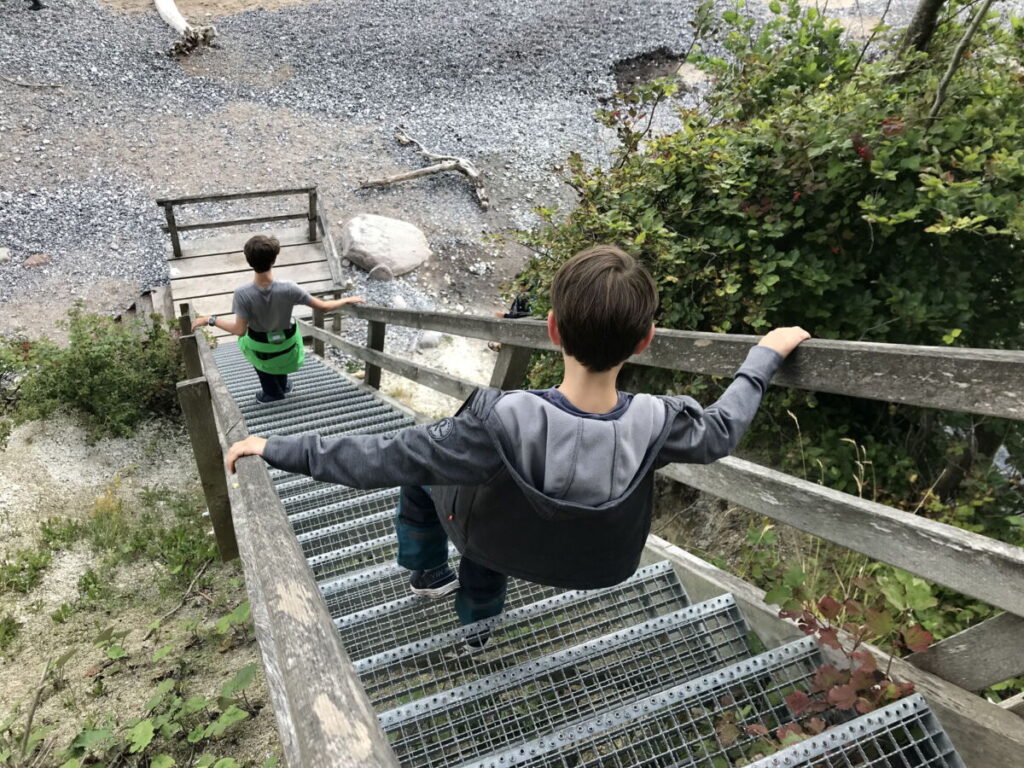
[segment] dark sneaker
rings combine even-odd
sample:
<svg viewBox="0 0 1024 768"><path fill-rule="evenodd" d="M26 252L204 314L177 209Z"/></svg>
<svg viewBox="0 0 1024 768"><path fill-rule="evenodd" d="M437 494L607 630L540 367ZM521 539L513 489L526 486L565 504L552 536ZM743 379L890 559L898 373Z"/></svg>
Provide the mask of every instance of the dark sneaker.
<svg viewBox="0 0 1024 768"><path fill-rule="evenodd" d="M287 394L292 392L293 388L293 383L292 381L288 381L285 387L284 392Z"/></svg>
<svg viewBox="0 0 1024 768"><path fill-rule="evenodd" d="M438 567L426 570L419 570L413 571L410 581L412 593L433 598L438 598L446 596L458 590L459 586L457 574L446 564Z"/></svg>
<svg viewBox="0 0 1024 768"><path fill-rule="evenodd" d="M478 634L468 637L463 647L464 651L469 654L476 654L482 652L486 647L490 637L490 629L484 629Z"/></svg>
<svg viewBox="0 0 1024 768"><path fill-rule="evenodd" d="M258 403L265 404L271 403L277 401L277 399L268 397L261 389L255 394L255 398Z"/></svg>

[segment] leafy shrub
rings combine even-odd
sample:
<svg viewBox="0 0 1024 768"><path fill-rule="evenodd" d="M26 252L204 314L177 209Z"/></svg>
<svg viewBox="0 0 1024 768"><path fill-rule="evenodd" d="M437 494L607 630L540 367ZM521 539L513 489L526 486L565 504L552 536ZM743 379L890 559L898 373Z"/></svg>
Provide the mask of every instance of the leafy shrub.
<svg viewBox="0 0 1024 768"><path fill-rule="evenodd" d="M68 315L69 344L64 348L47 341L7 341L5 354L0 360L0 371L6 371L8 379L20 374L18 388L6 410L16 422L47 416L62 407L70 407L84 416L91 438L130 435L136 426L149 416L172 414L176 407L175 383L183 377L181 358L176 342L160 318L153 316L151 325L138 321L117 323L111 318L84 313L75 308Z"/></svg>
<svg viewBox="0 0 1024 768"><path fill-rule="evenodd" d="M680 110L681 129L665 136L647 137L650 110L674 91L676 84L661 80L618 97L600 116L618 132L623 148L611 168L586 168L577 154L568 159L568 176L580 199L571 214L541 208L547 224L522 236L539 252L520 277L533 293L535 312L547 312L551 276L570 254L596 242L616 242L645 262L661 289L660 326L690 330L761 334L772 326L803 324L818 337L904 343L1006 348L1024 347L1019 307L1024 299L1024 206L1024 132L1024 22L1016 20L1009 31L991 20L981 26L936 122L927 120L937 85L962 26L944 23L929 56L886 54L870 61L844 36L835 21L792 3L772 5L776 16L759 30L736 12L726 12L721 34L732 59L702 59L713 78L707 111ZM956 507L983 500L993 519L1020 511L1019 483L1001 480L989 468L992 454L1002 443L1016 457L1024 456L1024 433L1019 424L793 390L772 392L747 443L771 461L837 488L946 519ZM626 385L664 391L678 388L711 400L722 386L712 379L635 369L627 374ZM552 380L549 362L535 368L535 382ZM866 459L873 472L866 484L855 480Z"/></svg>

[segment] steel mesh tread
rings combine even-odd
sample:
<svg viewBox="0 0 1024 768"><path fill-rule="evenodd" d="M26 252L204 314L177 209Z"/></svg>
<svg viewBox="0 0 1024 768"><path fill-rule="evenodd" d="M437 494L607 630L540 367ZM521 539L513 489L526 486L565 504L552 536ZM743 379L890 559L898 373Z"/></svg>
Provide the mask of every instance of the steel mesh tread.
<svg viewBox="0 0 1024 768"><path fill-rule="evenodd" d="M325 552L333 552L340 546L347 547L387 536L394 532L394 507L389 507L374 513L321 529L306 532L298 536L300 545L305 556L309 558Z"/></svg>
<svg viewBox="0 0 1024 768"><path fill-rule="evenodd" d="M314 393L294 391L285 398L285 402L294 397L289 408L271 413L255 412L246 420L256 429L271 431L283 424L287 424L307 417L327 408L350 411L368 404L380 404L380 402L367 393L358 391L347 391L337 392L326 389L322 392Z"/></svg>
<svg viewBox="0 0 1024 768"><path fill-rule="evenodd" d="M394 532L380 537L339 548L330 552L307 557L307 561L317 582L328 580L355 571L394 560L397 555L397 538Z"/></svg>
<svg viewBox="0 0 1024 768"><path fill-rule="evenodd" d="M730 594L611 633L539 659L533 660L383 713L379 718L402 765L432 768L467 760L508 746L732 664L748 657L747 626Z"/></svg>
<svg viewBox="0 0 1024 768"><path fill-rule="evenodd" d="M748 763L757 752L757 737L746 730L747 725L763 725L771 731L795 719L783 698L794 690L808 688L821 658L816 643L812 638L804 638L633 702L475 760L449 764L463 768L589 768L737 768ZM725 725L733 726L726 737Z"/></svg>
<svg viewBox="0 0 1024 768"><path fill-rule="evenodd" d="M460 625L453 606L453 596L443 599L433 599L410 594L407 580L404 594L391 602L374 606L358 612L334 617L342 642L351 658L358 658L430 637ZM537 602L558 593L558 589L516 579L509 579L505 603L507 610Z"/></svg>
<svg viewBox="0 0 1024 768"><path fill-rule="evenodd" d="M408 597L410 593L410 572L393 562L359 571L319 585L328 609L333 617L341 617L362 612L368 609ZM449 566L455 570L458 566L458 557L453 548L450 548Z"/></svg>
<svg viewBox="0 0 1024 768"><path fill-rule="evenodd" d="M331 412L327 413L322 412L291 423L264 430L266 434L285 436L304 434L314 431L321 435L328 436L335 434L335 430L346 429L365 423L376 423L368 420L393 419L396 412L388 405L381 403L372 403L356 410Z"/></svg>
<svg viewBox="0 0 1024 768"><path fill-rule="evenodd" d="M509 606L502 615L466 626L455 626L434 636L403 644L396 638L387 638L391 643L377 643L386 650L376 651L354 663L371 701L378 709L389 709L462 684L658 616L680 610L688 605L687 597L670 564L663 562L640 569L628 580L608 589L564 592L518 608ZM489 643L482 653L470 655L461 652L465 639L478 633L482 627L492 630ZM350 651L350 658L360 658Z"/></svg>
<svg viewBox="0 0 1024 768"><path fill-rule="evenodd" d="M387 511L396 511L399 498L397 488L384 493L368 494L318 508L297 513L289 516L289 522L294 532L301 537L309 537L320 531L325 538L331 536L333 531L341 530L340 526L344 526L369 515Z"/></svg>
<svg viewBox="0 0 1024 768"><path fill-rule="evenodd" d="M817 736L791 746L751 764L751 768L933 768L966 768L948 737L920 694L915 694L873 712L836 726Z"/></svg>

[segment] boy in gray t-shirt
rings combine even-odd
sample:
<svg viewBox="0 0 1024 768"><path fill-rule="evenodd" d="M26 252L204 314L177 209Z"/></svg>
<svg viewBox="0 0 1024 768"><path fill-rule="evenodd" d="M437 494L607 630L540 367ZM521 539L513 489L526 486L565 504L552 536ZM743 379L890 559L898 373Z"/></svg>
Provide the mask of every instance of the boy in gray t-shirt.
<svg viewBox="0 0 1024 768"><path fill-rule="evenodd" d="M299 370L304 359L304 346L296 325L292 320L292 308L298 303L323 311L330 311L346 304L364 302L359 296L327 301L313 297L302 287L291 281L275 281L271 270L280 250L279 242L273 237L258 235L249 239L244 246L245 259L255 272L253 282L235 288L232 309L236 319L232 322L215 316L199 316L193 324L193 331L206 324L239 335L239 347L248 361L253 364L261 384L261 391L255 395L257 402L265 403L282 399L291 389L287 374Z"/></svg>

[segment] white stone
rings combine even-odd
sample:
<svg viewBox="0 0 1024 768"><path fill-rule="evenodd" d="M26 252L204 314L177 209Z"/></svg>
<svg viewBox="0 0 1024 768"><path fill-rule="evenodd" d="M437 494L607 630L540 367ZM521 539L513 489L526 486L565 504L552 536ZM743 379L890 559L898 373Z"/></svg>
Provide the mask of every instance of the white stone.
<svg viewBox="0 0 1024 768"><path fill-rule="evenodd" d="M385 266L393 276L399 276L412 271L429 259L432 254L427 240L423 232L413 224L397 219L370 214L358 214L350 219L343 225L341 242L342 256L352 261L364 269L372 272L376 266Z"/></svg>
<svg viewBox="0 0 1024 768"><path fill-rule="evenodd" d="M10 261L12 257L11 253L9 248L0 248L0 264L6 263Z"/></svg>
<svg viewBox="0 0 1024 768"><path fill-rule="evenodd" d="M368 275L368 279L382 281L390 281L394 279L394 275L389 267L384 264L378 264L370 269Z"/></svg>
<svg viewBox="0 0 1024 768"><path fill-rule="evenodd" d="M401 295L397 294L392 297L391 302L392 308L397 309L408 309L408 303Z"/></svg>
<svg viewBox="0 0 1024 768"><path fill-rule="evenodd" d="M417 344L417 349L428 349L435 348L439 345L443 335L437 331L432 331L426 330L421 332Z"/></svg>

